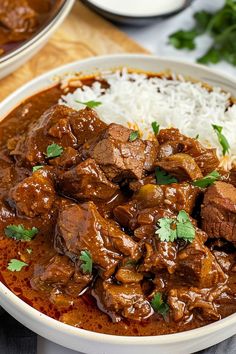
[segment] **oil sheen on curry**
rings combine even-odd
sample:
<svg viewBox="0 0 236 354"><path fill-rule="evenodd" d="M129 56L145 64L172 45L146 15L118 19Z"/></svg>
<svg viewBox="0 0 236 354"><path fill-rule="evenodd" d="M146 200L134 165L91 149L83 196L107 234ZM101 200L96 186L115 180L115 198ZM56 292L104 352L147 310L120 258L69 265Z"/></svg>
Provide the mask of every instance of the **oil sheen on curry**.
<svg viewBox="0 0 236 354"><path fill-rule="evenodd" d="M21 43L27 40L32 37L49 18L51 14L55 9L61 2L61 0L1 0L0 3L0 56L8 52L13 49Z"/></svg>
<svg viewBox="0 0 236 354"><path fill-rule="evenodd" d="M1 280L12 292L39 311L65 323L87 330L103 333L130 336L158 335L183 331L206 325L236 312L236 254L235 250L236 240L235 224L236 216L236 177L234 169L227 173L221 171L215 149L210 149L201 145L198 140L183 135L175 128L159 130L156 122L152 126L154 132L152 140L144 140L140 137L139 132L115 123L106 125L98 116L94 102L78 111L56 103L63 92L58 85L25 101L0 123L0 258Z"/></svg>

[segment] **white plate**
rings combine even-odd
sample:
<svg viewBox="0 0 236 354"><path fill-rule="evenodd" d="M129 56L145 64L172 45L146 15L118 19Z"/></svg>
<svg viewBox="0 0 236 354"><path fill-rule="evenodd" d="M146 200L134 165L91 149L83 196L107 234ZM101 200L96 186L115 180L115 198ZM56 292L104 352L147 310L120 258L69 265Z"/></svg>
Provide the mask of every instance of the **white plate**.
<svg viewBox="0 0 236 354"><path fill-rule="evenodd" d="M0 305L21 323L40 335L65 347L85 353L92 354L142 354L145 352L149 354L155 354L159 353L164 354L185 354L194 352L208 347L218 343L236 333L236 313L224 319L206 326L193 330L175 334L159 336L135 337L126 337L101 334L84 330L67 325L57 321L39 312L22 301L0 282ZM151 56L139 55L115 55L88 59L70 64L43 75L35 79L16 91L0 104L1 119L23 100L32 95L50 86L54 77L64 73L80 71L87 73L93 73L99 71L125 66L134 69L155 72L170 70L188 77L194 78L220 87L236 96L236 80L225 75L221 75L203 66L184 63L184 62Z"/></svg>

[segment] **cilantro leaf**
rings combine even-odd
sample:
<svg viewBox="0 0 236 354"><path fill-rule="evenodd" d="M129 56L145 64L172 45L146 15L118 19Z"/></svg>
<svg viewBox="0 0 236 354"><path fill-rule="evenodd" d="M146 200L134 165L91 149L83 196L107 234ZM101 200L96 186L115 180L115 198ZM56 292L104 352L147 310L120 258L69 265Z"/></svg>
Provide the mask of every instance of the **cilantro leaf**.
<svg viewBox="0 0 236 354"><path fill-rule="evenodd" d="M140 134L139 136L139 131L133 131L130 133L129 140L131 142L132 142L139 138Z"/></svg>
<svg viewBox="0 0 236 354"><path fill-rule="evenodd" d="M87 107L92 109L93 108L100 106L102 103L102 102L90 100L91 101L82 102L78 100L76 100L74 101L80 104L85 105Z"/></svg>
<svg viewBox="0 0 236 354"><path fill-rule="evenodd" d="M192 183L193 185L201 188L205 188L209 186L214 183L214 182L220 178L220 176L219 172L215 171L213 171L201 179L193 181Z"/></svg>
<svg viewBox="0 0 236 354"><path fill-rule="evenodd" d="M169 312L169 308L168 304L164 302L162 298L162 294L159 292L157 292L154 296L152 300L151 301L151 305L155 312L156 312L162 315L164 319L165 319L168 312Z"/></svg>
<svg viewBox="0 0 236 354"><path fill-rule="evenodd" d="M183 239L186 241L192 242L195 236L195 230L191 222L189 221L185 221L187 222L177 222L176 224L176 228L177 236L179 239Z"/></svg>
<svg viewBox="0 0 236 354"><path fill-rule="evenodd" d="M211 63L215 64L219 62L221 59L221 55L219 51L216 48L212 47L203 55L203 56L197 59L198 62L202 64L206 64Z"/></svg>
<svg viewBox="0 0 236 354"><path fill-rule="evenodd" d="M200 35L207 33L212 37L212 45L198 61L203 64L213 63L217 63L223 59L236 67L236 44L235 40L236 36L236 0L226 0L223 7L219 9L214 13L210 13L206 11L200 11L194 14L195 23L194 27L187 30L179 30L169 36L169 43L178 49L186 48L192 51L195 47L195 38Z"/></svg>
<svg viewBox="0 0 236 354"><path fill-rule="evenodd" d="M198 35L199 33L195 29L187 31L181 30L180 30L174 33L169 36L169 43L173 46L178 49L182 49L184 48L190 50L191 50L195 49L196 45L195 44L195 39Z"/></svg>
<svg viewBox="0 0 236 354"><path fill-rule="evenodd" d="M85 273L91 274L92 272L92 267L93 263L91 255L89 251L85 250L86 251L81 251L81 254L79 258L83 263L82 262L81 266L80 266L83 272L83 273L87 274Z"/></svg>
<svg viewBox="0 0 236 354"><path fill-rule="evenodd" d="M217 126L219 125L212 124L213 129L214 129L217 134L219 142L222 147L222 151L223 155L224 155L229 152L230 146L226 138L222 133L223 127L221 126Z"/></svg>
<svg viewBox="0 0 236 354"><path fill-rule="evenodd" d="M23 267L28 266L28 264L22 261L15 259L11 259L9 263L8 264L7 268L8 270L13 272L15 271L20 272Z"/></svg>
<svg viewBox="0 0 236 354"><path fill-rule="evenodd" d="M33 166L32 171L35 172L40 169L44 167L43 165L36 165L38 166Z"/></svg>
<svg viewBox="0 0 236 354"><path fill-rule="evenodd" d="M158 122L154 121L151 123L151 125L154 133L156 136L159 132L160 125L156 123Z"/></svg>
<svg viewBox="0 0 236 354"><path fill-rule="evenodd" d="M155 233L158 235L161 241L173 242L177 239L183 239L186 241L192 242L195 236L195 231L194 227L191 222L187 213L183 210L181 210L176 218L160 218L157 223L158 228Z"/></svg>
<svg viewBox="0 0 236 354"><path fill-rule="evenodd" d="M173 223L173 219L169 218L160 218L158 222L159 229L156 232L156 234L158 234L161 241L168 241L173 242L177 237L176 228L174 229L172 228L173 224L175 226Z"/></svg>
<svg viewBox="0 0 236 354"><path fill-rule="evenodd" d="M35 227L34 227L31 229L25 229L25 227L21 224L19 225L8 225L4 230L6 236L10 238L12 238L16 240L27 241L31 241L36 234L38 233L38 229Z"/></svg>
<svg viewBox="0 0 236 354"><path fill-rule="evenodd" d="M48 158L52 158L57 157L61 155L63 151L63 147L62 147L59 145L54 143L50 145L47 148L46 157Z"/></svg>
<svg viewBox="0 0 236 354"><path fill-rule="evenodd" d="M160 185L165 185L169 184L176 183L178 182L176 178L172 176L167 172L163 170L159 167L157 167L155 171L155 175L157 184Z"/></svg>

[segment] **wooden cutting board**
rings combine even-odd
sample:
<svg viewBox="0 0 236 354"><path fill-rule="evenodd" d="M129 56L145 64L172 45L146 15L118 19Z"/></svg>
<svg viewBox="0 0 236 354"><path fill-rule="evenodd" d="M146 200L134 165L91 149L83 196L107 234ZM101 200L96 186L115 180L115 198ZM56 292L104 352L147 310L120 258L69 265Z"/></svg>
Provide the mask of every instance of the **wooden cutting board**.
<svg viewBox="0 0 236 354"><path fill-rule="evenodd" d="M77 0L71 12L71 13L42 50L38 53L28 62L12 74L0 81L0 102L12 92L22 85L40 74L64 64L77 60L93 56L118 53L147 53L147 51L128 37L109 22L105 20L87 8Z"/></svg>

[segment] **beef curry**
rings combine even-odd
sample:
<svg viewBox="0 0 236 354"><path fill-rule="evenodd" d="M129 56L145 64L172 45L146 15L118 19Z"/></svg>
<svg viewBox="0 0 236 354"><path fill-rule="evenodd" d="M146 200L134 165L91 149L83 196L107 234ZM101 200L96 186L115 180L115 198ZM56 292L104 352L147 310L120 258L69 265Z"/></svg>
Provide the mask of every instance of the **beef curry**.
<svg viewBox="0 0 236 354"><path fill-rule="evenodd" d="M0 56L8 52L13 49L21 43L27 40L32 37L51 16L55 12L62 1L60 0L4 0L0 2Z"/></svg>
<svg viewBox="0 0 236 354"><path fill-rule="evenodd" d="M0 123L0 257L1 281L23 300L41 312L70 325L97 332L121 335L155 335L179 332L203 326L236 312L236 234L235 230L236 210L236 182L234 169L227 173L221 171L215 149L204 148L197 140L183 135L175 128L158 130L157 124L153 125L155 133L152 140L141 139L139 132L115 123L106 126L94 109L87 107L79 111L57 104L62 92L60 87L56 86L25 101Z"/></svg>

